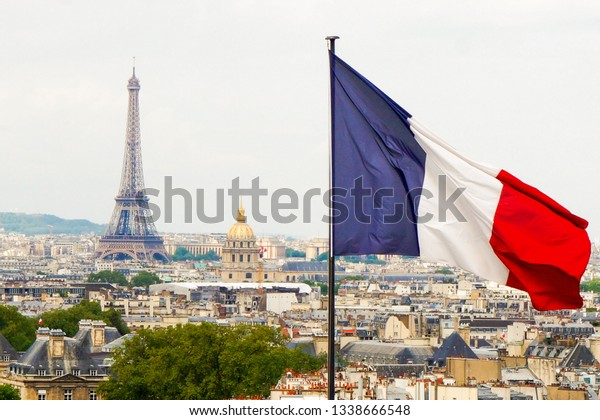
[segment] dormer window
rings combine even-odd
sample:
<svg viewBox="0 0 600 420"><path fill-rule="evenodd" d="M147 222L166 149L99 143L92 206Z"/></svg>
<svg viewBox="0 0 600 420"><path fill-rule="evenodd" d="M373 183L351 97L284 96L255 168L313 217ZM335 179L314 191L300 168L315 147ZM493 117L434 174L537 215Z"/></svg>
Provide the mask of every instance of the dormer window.
<svg viewBox="0 0 600 420"><path fill-rule="evenodd" d="M5 361L5 362L10 360L10 356L8 355L4 355L3 357L3 361Z"/></svg>
<svg viewBox="0 0 600 420"><path fill-rule="evenodd" d="M37 373L38 375L39 376L46 376L46 370L45 370L40 369L40 371L39 369Z"/></svg>
<svg viewBox="0 0 600 420"><path fill-rule="evenodd" d="M80 376L80 369L73 369L72 371L72 375L75 376Z"/></svg>
<svg viewBox="0 0 600 420"><path fill-rule="evenodd" d="M90 376L97 376L98 372L97 370L90 370L89 373Z"/></svg>
<svg viewBox="0 0 600 420"><path fill-rule="evenodd" d="M63 376L64 374L64 370L60 369L57 369L55 373L57 377L58 376Z"/></svg>

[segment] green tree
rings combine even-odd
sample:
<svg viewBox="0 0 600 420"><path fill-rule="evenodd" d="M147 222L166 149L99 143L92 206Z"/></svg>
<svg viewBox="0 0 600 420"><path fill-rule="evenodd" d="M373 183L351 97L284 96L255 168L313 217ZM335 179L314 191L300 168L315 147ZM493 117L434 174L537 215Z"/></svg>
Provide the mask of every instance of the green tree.
<svg viewBox="0 0 600 420"><path fill-rule="evenodd" d="M600 279L592 279L592 280L581 282L580 287L582 291L587 292L593 292L600 293Z"/></svg>
<svg viewBox="0 0 600 420"><path fill-rule="evenodd" d="M12 386L7 384L0 384L0 400L20 400L20 394L19 390Z"/></svg>
<svg viewBox="0 0 600 420"><path fill-rule="evenodd" d="M24 351L28 349L35 340L36 320L21 315L15 307L11 307L0 305L0 332L17 351Z"/></svg>
<svg viewBox="0 0 600 420"><path fill-rule="evenodd" d="M371 264L385 265L386 263L385 261L378 258L374 255L367 255L367 256L365 260L366 263Z"/></svg>
<svg viewBox="0 0 600 420"><path fill-rule="evenodd" d="M328 252L324 252L324 253L319 254L316 259L316 260L321 262L323 261L327 261L329 257L329 253Z"/></svg>
<svg viewBox="0 0 600 420"><path fill-rule="evenodd" d="M120 334L124 335L129 333L130 331L122 317L121 313L117 309L111 308L102 312L101 319L103 320L110 326L117 328Z"/></svg>
<svg viewBox="0 0 600 420"><path fill-rule="evenodd" d="M158 330L142 330L113 354L114 362L110 379L98 388L105 399L227 399L239 396L267 396L287 367L297 370L316 370L323 365L324 359L312 357L298 349L291 351L284 346L285 340L279 331L266 326L247 326L225 327L205 323L198 325L189 324Z"/></svg>
<svg viewBox="0 0 600 420"><path fill-rule="evenodd" d="M184 247L178 247L175 252L176 253L170 256L173 261L217 261L221 259L221 258L216 252L211 250L204 254L195 255L186 250Z"/></svg>
<svg viewBox="0 0 600 420"><path fill-rule="evenodd" d="M130 331L122 320L119 312L112 308L103 312L98 302L82 301L81 303L66 310L59 309L47 312L42 314L41 318L43 322L43 326L53 329L62 329L66 335L71 337L75 335L79 328L79 321L83 319L100 320L104 321L108 325L117 328L121 334L125 334Z"/></svg>
<svg viewBox="0 0 600 420"><path fill-rule="evenodd" d="M183 247L178 247L175 252L171 257L173 261L181 261L194 260L195 258L196 257Z"/></svg>
<svg viewBox="0 0 600 420"><path fill-rule="evenodd" d="M125 275L118 271L103 270L96 273L91 273L88 277L87 281L94 283L105 283L116 284L120 286L129 286Z"/></svg>
<svg viewBox="0 0 600 420"><path fill-rule="evenodd" d="M300 251L290 248L286 248L286 257L289 258L304 258L306 257L306 253L302 251Z"/></svg>
<svg viewBox="0 0 600 420"><path fill-rule="evenodd" d="M361 275L350 275L342 278L341 280L365 280L365 277Z"/></svg>
<svg viewBox="0 0 600 420"><path fill-rule="evenodd" d="M131 285L135 287L147 287L153 284L163 283L161 280L156 274L145 271L142 271L133 277L131 281Z"/></svg>
<svg viewBox="0 0 600 420"><path fill-rule="evenodd" d="M199 260L212 261L217 261L221 259L221 257L214 251L211 250L204 254L199 255Z"/></svg>

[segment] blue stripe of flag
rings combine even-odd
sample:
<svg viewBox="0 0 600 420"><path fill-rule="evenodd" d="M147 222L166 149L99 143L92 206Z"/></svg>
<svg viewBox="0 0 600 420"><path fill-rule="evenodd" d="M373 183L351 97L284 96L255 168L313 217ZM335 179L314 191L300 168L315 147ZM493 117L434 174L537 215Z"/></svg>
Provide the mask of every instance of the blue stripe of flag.
<svg viewBox="0 0 600 420"><path fill-rule="evenodd" d="M426 155L410 131L408 119L411 115L338 57L330 52L330 63L332 86L332 133L333 229L333 255L394 254L419 256L419 246L416 219L420 189L423 185L425 161Z"/></svg>

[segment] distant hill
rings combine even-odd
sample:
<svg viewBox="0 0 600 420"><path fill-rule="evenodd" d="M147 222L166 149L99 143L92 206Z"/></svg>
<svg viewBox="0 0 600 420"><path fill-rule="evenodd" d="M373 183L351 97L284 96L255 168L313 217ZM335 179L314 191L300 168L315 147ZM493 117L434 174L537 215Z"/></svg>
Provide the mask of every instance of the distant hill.
<svg viewBox="0 0 600 420"><path fill-rule="evenodd" d="M28 235L44 234L48 234L51 228L53 234L71 234L75 235L91 233L103 234L107 225L99 225L83 219L71 220L63 219L53 215L0 212L0 230L3 229L7 233L20 233Z"/></svg>

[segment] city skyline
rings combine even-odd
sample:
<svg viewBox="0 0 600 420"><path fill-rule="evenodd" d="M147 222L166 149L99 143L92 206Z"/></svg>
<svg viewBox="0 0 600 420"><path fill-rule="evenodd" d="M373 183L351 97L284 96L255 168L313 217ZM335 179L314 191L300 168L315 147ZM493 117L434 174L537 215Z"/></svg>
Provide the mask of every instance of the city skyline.
<svg viewBox="0 0 600 420"><path fill-rule="evenodd" d="M600 89L592 83L600 65L594 44L600 7L586 3L576 10L556 2L521 5L484 6L474 2L458 8L443 4L402 6L390 1L365 9L352 2L342 10L339 2L308 2L293 8L289 2L239 2L220 4L186 2L171 8L158 2L118 4L112 1L100 6L41 2L34 8L16 3L2 6L6 72L0 83L4 95L0 102L0 130L10 157L2 165L1 211L54 214L69 219L85 218L101 224L108 223L120 173L127 101L123 88L131 70L131 57L136 55L138 75L144 87L140 97L141 135L147 187L163 189L165 176L172 176L174 187L211 192L228 187L236 176L244 188L257 176L267 189L289 188L301 194L312 188L327 189L328 133L328 74L325 35L339 34L338 54L356 65L444 139L469 157L506 168L590 221L589 234L592 241L600 237L599 197L592 192L599 173L596 162L600 145L592 140L600 129L594 122L600 107ZM326 223L261 224L249 218L257 234L275 233L309 237L327 234ZM224 232L234 219L229 208L220 224L184 223L176 204L173 223L157 222L159 232ZM314 206L314 221L325 213L325 206ZM16 27L26 12L31 24L26 28Z"/></svg>

